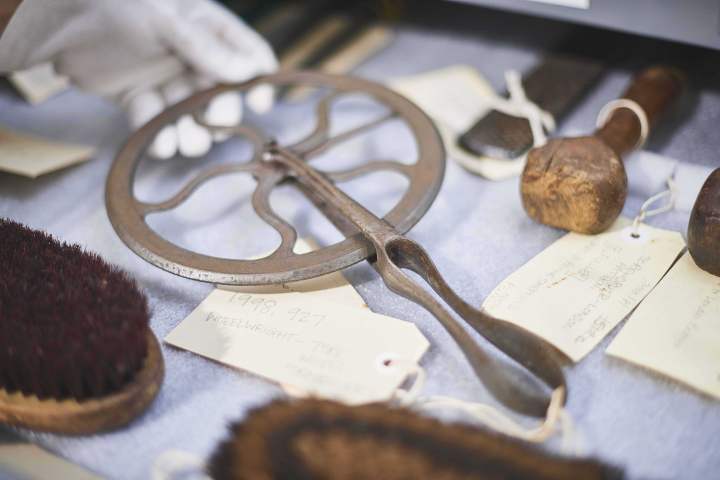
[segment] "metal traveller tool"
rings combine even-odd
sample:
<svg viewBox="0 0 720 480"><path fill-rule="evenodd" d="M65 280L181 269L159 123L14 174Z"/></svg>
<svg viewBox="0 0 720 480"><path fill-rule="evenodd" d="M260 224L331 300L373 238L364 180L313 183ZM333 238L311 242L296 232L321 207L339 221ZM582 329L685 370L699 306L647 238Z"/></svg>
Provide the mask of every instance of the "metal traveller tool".
<svg viewBox="0 0 720 480"><path fill-rule="evenodd" d="M342 269L365 259L369 260L391 290L419 304L435 316L459 346L478 377L500 402L518 412L539 417L544 416L550 402L550 390L566 387L557 351L537 336L511 323L494 318L468 304L451 289L421 246L403 236L426 212L438 193L444 174L445 156L440 137L430 119L415 105L400 95L378 84L357 78L308 72L285 72L257 78L241 84L219 86L197 94L163 112L132 136L118 155L109 173L106 189L106 201L109 218L117 233L130 249L149 262L174 274L207 282L232 285L257 285L290 282L314 277ZM133 187L136 170L145 148L162 128L185 114L197 115L217 95L231 90L245 92L260 84L270 84L277 88L292 86L316 87L331 90L316 105L317 120L313 130L307 137L291 145L282 145L252 125L245 124L235 127L205 126L248 139L255 148L252 158L248 162L210 166L190 180L172 198L156 203L147 203L134 198ZM214 177L246 171L256 179L257 186L252 196L252 204L259 217L281 234L280 246L268 256L253 260L226 259L196 253L177 246L154 232L144 220L147 215L176 208L201 185ZM401 120L407 125L417 145L418 159L413 165L389 160L373 161L349 170L324 172L311 167L309 162L330 148L393 119ZM269 201L271 190L281 184L292 184L298 187L346 237L342 242L304 254L295 254L292 249L298 236L295 228L274 212ZM406 176L410 184L399 201L385 217L379 218L334 185L376 171L394 171ZM390 113L331 137L330 107L346 94L366 94L389 109ZM430 291L419 284L403 270L414 271L468 324L502 352L527 370L483 350L466 329ZM546 384L546 388L529 375L527 371Z"/></svg>

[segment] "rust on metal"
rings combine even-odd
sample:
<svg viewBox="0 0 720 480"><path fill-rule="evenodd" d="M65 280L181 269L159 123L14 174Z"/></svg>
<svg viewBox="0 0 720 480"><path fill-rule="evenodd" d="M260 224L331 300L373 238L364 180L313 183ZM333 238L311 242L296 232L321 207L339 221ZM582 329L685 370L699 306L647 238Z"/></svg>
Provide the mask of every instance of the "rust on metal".
<svg viewBox="0 0 720 480"><path fill-rule="evenodd" d="M149 262L172 273L193 279L220 284L253 285L287 282L309 278L338 270L365 259L369 260L392 291L417 303L433 314L458 344L478 377L495 396L507 406L525 414L544 416L550 401L550 390L566 386L557 351L537 336L511 323L493 318L462 300L445 281L423 248L402 235L422 217L436 197L444 175L445 155L440 137L432 122L419 108L403 97L376 83L355 78L308 72L285 72L258 78L242 84L221 86L197 94L165 111L132 136L116 158L107 179L106 200L109 218L121 239L135 252ZM315 128L307 137L291 145L280 145L254 126L226 127L205 126L247 138L255 147L253 159L241 164L210 167L193 178L171 198L159 203L145 203L134 198L133 185L137 166L144 150L160 129L183 115L199 113L215 95L228 91L245 91L260 84L270 84L276 87L295 85L329 88L333 91L317 103ZM221 175L246 171L258 181L251 203L259 216L276 230L282 239L279 247L267 257L255 260L224 259L200 254L182 248L157 235L144 221L149 213L174 208L188 198L203 182ZM407 125L417 145L418 159L413 165L390 160L377 160L343 172L322 172L309 165L312 159L332 146L378 126L391 119L399 119ZM271 209L269 194L280 183L295 185L347 238L339 243L305 254L295 254L292 249L297 237L296 230ZM410 185L395 207L384 218L379 218L341 190L333 183L384 170L393 170L407 177ZM347 93L364 93L388 107L390 114L331 137L329 111L333 102ZM478 345L466 328L450 311L446 304L467 323L517 364L492 356ZM415 271L439 296L444 304L404 271ZM527 375L528 371L543 382L544 387Z"/></svg>

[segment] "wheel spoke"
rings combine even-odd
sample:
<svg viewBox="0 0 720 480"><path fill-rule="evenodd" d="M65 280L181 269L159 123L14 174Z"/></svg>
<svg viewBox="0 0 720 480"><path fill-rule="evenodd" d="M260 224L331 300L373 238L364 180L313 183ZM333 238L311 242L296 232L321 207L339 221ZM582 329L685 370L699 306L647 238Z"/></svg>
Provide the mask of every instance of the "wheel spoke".
<svg viewBox="0 0 720 480"><path fill-rule="evenodd" d="M410 179L410 175L411 177L413 165L404 164L396 161L384 160L380 160L367 163L350 169L338 171L322 171L328 178L334 182L344 182L372 173L382 171L391 171L399 173Z"/></svg>
<svg viewBox="0 0 720 480"><path fill-rule="evenodd" d="M159 211L164 211L172 209L184 202L193 192L203 184L211 179L221 176L241 172L253 172L258 169L259 163L254 160L250 162L242 164L226 164L213 166L208 168L201 172L185 184L178 192L168 199L161 202L153 203L142 202L136 200L136 204L143 216Z"/></svg>
<svg viewBox="0 0 720 480"><path fill-rule="evenodd" d="M281 237L281 244L274 252L264 258L279 257L286 257L294 255L293 249L297 239L297 232L294 227L279 216L272 208L269 198L273 188L286 177L283 171L276 171L271 173L262 175L258 179L258 184L252 198L252 205L258 216L277 231Z"/></svg>
<svg viewBox="0 0 720 480"><path fill-rule="evenodd" d="M370 130L396 117L396 112L391 112L376 119L340 133L332 137L327 137L324 141L310 149L301 152L303 156L307 159L318 155L332 147L366 131Z"/></svg>
<svg viewBox="0 0 720 480"><path fill-rule="evenodd" d="M196 123L201 126L208 129L212 133L217 133L232 136L239 136L244 137L252 143L258 152L269 141L269 137L262 131L253 126L244 124L234 125L216 125L208 123L202 118L202 115L196 114L193 117Z"/></svg>
<svg viewBox="0 0 720 480"><path fill-rule="evenodd" d="M330 120L330 105L340 94L340 92L332 92L319 101L316 108L316 114L317 122L315 127L309 135L303 139L290 146L290 148L298 152L304 152L317 147L327 140L329 136Z"/></svg>

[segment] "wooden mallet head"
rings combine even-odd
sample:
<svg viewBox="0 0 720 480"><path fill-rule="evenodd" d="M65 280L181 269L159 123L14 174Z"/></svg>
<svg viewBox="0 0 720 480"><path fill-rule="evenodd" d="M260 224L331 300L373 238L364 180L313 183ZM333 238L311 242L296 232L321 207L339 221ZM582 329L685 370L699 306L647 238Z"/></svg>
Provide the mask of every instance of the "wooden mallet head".
<svg viewBox="0 0 720 480"><path fill-rule="evenodd" d="M529 216L540 223L581 233L590 234L599 233L610 227L622 210L627 194L627 178L622 159L622 155L636 148L642 143L650 128L681 92L685 77L676 70L665 67L654 67L645 70L635 77L619 103L619 108L613 109L608 119L592 136L552 139L543 146L530 150L521 180L522 203ZM639 113L626 106L642 109ZM643 111L647 122L642 119Z"/></svg>
<svg viewBox="0 0 720 480"><path fill-rule="evenodd" d="M720 276L720 167L712 172L702 187L692 210L687 233L688 249L693 259L698 266L709 273Z"/></svg>

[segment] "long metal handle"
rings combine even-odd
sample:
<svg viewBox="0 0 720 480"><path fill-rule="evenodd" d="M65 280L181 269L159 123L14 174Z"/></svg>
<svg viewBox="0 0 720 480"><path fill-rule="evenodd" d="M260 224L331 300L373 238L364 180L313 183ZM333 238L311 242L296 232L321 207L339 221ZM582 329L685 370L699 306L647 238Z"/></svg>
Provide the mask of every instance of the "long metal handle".
<svg viewBox="0 0 720 480"><path fill-rule="evenodd" d="M280 168L288 169L305 190L312 193L312 199L333 222L345 225L352 224L374 246L376 254L375 267L388 287L394 292L419 304L435 316L460 347L478 377L493 395L505 405L521 413L540 417L545 415L550 401L550 393L529 379L526 372L490 356L475 342L469 333L431 293L413 280L403 269L414 271L468 324L504 353L538 377L553 389L567 386L555 350L537 336L511 323L495 319L466 303L447 284L423 248L398 233L386 222L378 218L339 189L322 174L311 167L290 150L276 147L265 160L278 163Z"/></svg>

